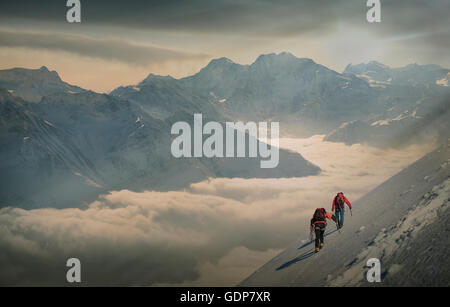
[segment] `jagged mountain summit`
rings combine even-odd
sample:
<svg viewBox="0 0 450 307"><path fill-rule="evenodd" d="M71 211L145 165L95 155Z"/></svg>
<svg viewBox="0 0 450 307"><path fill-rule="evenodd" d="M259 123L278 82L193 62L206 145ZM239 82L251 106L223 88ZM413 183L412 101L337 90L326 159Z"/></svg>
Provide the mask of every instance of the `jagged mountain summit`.
<svg viewBox="0 0 450 307"><path fill-rule="evenodd" d="M260 119L277 118L284 119L288 116L313 123L312 119L325 121L335 122L364 111L366 90L367 84L360 79L346 77L315 62L310 59L298 58L289 53L260 55L251 65L239 65L223 59L213 61L196 75L181 79L180 83L189 88L194 88L204 92L209 92L211 97L218 102L224 113L231 117ZM333 112L333 117L328 116Z"/></svg>
<svg viewBox="0 0 450 307"><path fill-rule="evenodd" d="M218 113L228 118L247 120L288 119L299 122L304 121L319 130L325 126L335 127L339 123L350 118L359 117L367 112L366 106L371 94L369 85L365 81L353 76L345 76L316 63L310 59L300 59L288 53L260 55L252 65L240 65L226 58L221 58L213 60L196 74L182 79L164 78L165 86L178 95L186 98L195 97L199 101L207 101L216 109ZM162 82L161 78L152 77L147 79L135 86L121 87L115 90L110 94L155 107L161 104L166 107L171 104L172 97L164 99L161 95L155 98L155 92L160 91ZM319 119L322 125L316 124Z"/></svg>
<svg viewBox="0 0 450 307"><path fill-rule="evenodd" d="M32 69L16 68L5 70L0 70L0 86L6 89L11 93L24 99L31 102L39 102L42 97L48 95L61 92L66 93L78 93L86 91L79 87L71 85L61 80L61 79L56 71L49 71L47 67L43 66L38 69Z"/></svg>
<svg viewBox="0 0 450 307"><path fill-rule="evenodd" d="M392 68L374 61L367 64L348 65L343 73L336 72L305 58L298 58L288 52L261 55L251 65L240 65L226 58L214 59L197 73L191 76L179 79L151 75L136 86L119 87L110 94L141 103L160 117L168 116L174 103L191 107L193 99L206 110L212 110L213 117L218 115L228 118L246 120L276 120L283 123L282 130L290 135L302 136L320 133L327 134L347 122L376 118L380 120L388 116L395 118L404 112L413 109L415 103L433 101L433 106L450 92L450 88L446 85L449 70L436 65L419 65L413 64L400 68ZM169 89L175 95L168 95L165 89ZM421 108L425 113L433 108Z"/></svg>
<svg viewBox="0 0 450 307"><path fill-rule="evenodd" d="M201 113L208 117L214 118L217 120L223 119L216 109L214 105L209 102L207 95L188 90L184 87L175 79L169 76L158 76L150 73L143 81L136 85L132 86L123 86L113 90L110 94L117 97L134 102L140 105L142 109L153 116L162 119L168 118L178 111L182 111L190 114Z"/></svg>

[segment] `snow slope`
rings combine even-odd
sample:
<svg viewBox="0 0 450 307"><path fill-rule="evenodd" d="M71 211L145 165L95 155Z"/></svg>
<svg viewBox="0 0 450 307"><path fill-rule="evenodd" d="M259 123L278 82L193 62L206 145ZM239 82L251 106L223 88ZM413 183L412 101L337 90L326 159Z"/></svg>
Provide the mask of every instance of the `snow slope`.
<svg viewBox="0 0 450 307"><path fill-rule="evenodd" d="M313 253L313 245L305 241L308 237L308 225L304 225L304 231L297 241L242 282L240 286L334 286L375 285L366 282L366 274L368 270L365 266L368 259L374 257L381 260L382 283L376 284L381 286L392 285L427 286L435 285L450 286L450 262L448 255L450 248L449 206L450 192L449 170L450 158L449 145L447 144L430 153L353 203L354 207L352 218L347 212L345 226L341 233L336 232L334 225L329 224L324 249L318 254Z"/></svg>

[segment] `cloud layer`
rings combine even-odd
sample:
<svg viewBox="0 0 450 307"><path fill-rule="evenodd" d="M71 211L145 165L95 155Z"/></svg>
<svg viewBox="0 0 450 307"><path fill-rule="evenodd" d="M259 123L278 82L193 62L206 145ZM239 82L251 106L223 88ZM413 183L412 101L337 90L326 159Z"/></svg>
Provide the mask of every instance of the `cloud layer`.
<svg viewBox="0 0 450 307"><path fill-rule="evenodd" d="M187 285L233 285L271 258L279 251L297 239L306 239L309 219L313 209L320 206L329 208L331 199L336 192L342 190L353 201L419 157L431 148L427 146L409 148L404 151L384 151L359 145L347 146L340 144L324 142L317 136L306 140L282 139L281 146L298 151L325 170L321 175L304 178L278 179L213 179L195 184L185 191L158 192L150 191L137 193L125 190L112 192L103 196L84 210L76 209L40 209L27 211L15 208L0 209L0 284L65 284L65 261L72 257L80 258L82 265L82 280L85 285L109 284L140 285L182 284Z"/></svg>
<svg viewBox="0 0 450 307"><path fill-rule="evenodd" d="M128 42L124 40L114 39L97 39L76 35L70 35L23 32L16 32L0 30L0 46L5 47L26 47L31 48L62 51L84 56L122 62L135 65L147 65L169 61L174 61L203 59L209 56L199 54L195 54L147 45L139 45Z"/></svg>
<svg viewBox="0 0 450 307"><path fill-rule="evenodd" d="M225 33L232 33L236 30L263 36L275 34L280 35L298 34L320 29L331 30L340 22L356 23L365 22L366 1L354 0L336 0L332 1L314 0L280 0L275 2L270 0L249 0L245 1L227 0L204 1L200 0L185 1L181 0L137 0L125 1L98 0L82 4L82 16L85 23L131 27L149 30ZM447 17L450 4L445 0L423 1L419 0L382 1L382 22L380 27L389 27L391 34L434 31L438 28L448 30L449 21ZM3 18L55 22L65 21L66 6L58 0L35 1L31 0L21 0L19 1L3 1L0 5L0 14Z"/></svg>

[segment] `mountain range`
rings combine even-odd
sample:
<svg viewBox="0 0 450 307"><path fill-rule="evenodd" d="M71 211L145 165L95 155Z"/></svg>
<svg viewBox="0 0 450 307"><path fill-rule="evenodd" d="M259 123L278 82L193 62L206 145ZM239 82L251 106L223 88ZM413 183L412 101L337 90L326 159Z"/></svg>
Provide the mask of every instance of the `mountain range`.
<svg viewBox="0 0 450 307"><path fill-rule="evenodd" d="M280 149L280 164L274 169L261 169L257 158L220 159L216 158L175 158L170 154L171 136L171 125L178 121L193 122L192 113L203 112L205 122L209 119L219 120L223 119L210 102L192 97L192 104L187 105L186 97L177 96L176 92L163 87L160 95L173 95L173 104L161 104L170 115L165 117L143 104L115 96L84 90L75 92L61 80L47 88L36 90L35 94L50 92L57 88L61 90L40 97L40 100L25 100L31 91L24 91L20 83L13 89L0 89L0 171L0 206L15 206L27 208L48 207L78 207L95 199L99 194L114 190L127 189L138 191L149 189L164 190L178 189L211 177L271 178L276 177L299 177L317 174L320 169L296 153ZM23 74L26 84L38 84L40 79L52 79L56 73L40 70ZM16 69L7 72L16 74ZM2 87L10 83L0 83Z"/></svg>
<svg viewBox="0 0 450 307"><path fill-rule="evenodd" d="M101 193L114 189L127 189L139 191L146 189L167 190L180 188L209 177L299 177L317 174L321 170L292 151L281 150L279 167L269 170L261 170L257 159L247 158L230 159L204 158L175 159L169 154L171 141L170 128L177 121L192 122L193 113L202 113L205 121L279 121L283 135L306 136L314 134L326 134L326 140L349 143L366 143L376 146L391 146L428 139L446 140L449 129L448 99L450 92L448 85L449 70L435 65L411 65L394 69L376 62L348 66L342 74L307 59L297 58L290 53L260 55L252 65L241 65L224 58L215 59L195 75L179 79L151 74L138 84L119 87L108 94L95 93L64 82L55 71L50 71L45 67L34 69L17 68L0 71L0 167L1 173L0 206L41 207L69 207L93 200Z"/></svg>
<svg viewBox="0 0 450 307"><path fill-rule="evenodd" d="M398 68L391 68L383 64L373 61L366 64L348 65L342 74L305 58L297 58L292 54L285 53L260 55L252 65L240 65L226 58L221 58L213 60L195 75L179 79L150 75L139 84L121 87L111 92L111 95L137 102L142 104L159 116L168 116L176 99L188 108L202 108L209 113L211 104L217 113L227 118L249 120L280 121L284 135L299 136L308 136L314 134L331 134L326 140L349 143L362 142L377 146L385 145L379 137L372 138L371 134L379 135L375 128L368 128L361 138L351 133L350 129L356 125L357 132L362 125L370 126L374 123L379 123L405 117L419 119L435 113L443 108L447 109L450 92L448 85L450 70L436 65L421 65L413 64ZM415 121L408 120L401 123L408 129L423 125ZM431 127L426 136L435 137L440 134ZM389 131L398 130L399 138L405 133L392 124ZM388 140L388 146L393 145L395 140ZM338 130L343 124L348 128ZM188 103L182 103L183 99L188 99ZM192 106L195 100L196 106Z"/></svg>

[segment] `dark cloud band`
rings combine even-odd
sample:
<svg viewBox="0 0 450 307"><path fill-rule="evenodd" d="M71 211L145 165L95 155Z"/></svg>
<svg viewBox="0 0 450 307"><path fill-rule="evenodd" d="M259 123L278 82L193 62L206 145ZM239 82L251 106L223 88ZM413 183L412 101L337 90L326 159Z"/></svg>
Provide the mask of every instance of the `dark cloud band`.
<svg viewBox="0 0 450 307"><path fill-rule="evenodd" d="M96 39L83 36L39 33L0 31L0 46L5 47L21 47L63 51L79 55L110 60L114 60L131 64L142 65L160 62L177 60L200 59L208 57L207 55L199 54L193 54L185 52L145 45L137 45L123 40L113 39Z"/></svg>
<svg viewBox="0 0 450 307"><path fill-rule="evenodd" d="M88 23L157 30L166 30L204 32L221 32L248 31L262 35L270 27L276 27L281 24L286 24L280 29L279 34L298 33L324 27L328 29L335 26L337 22L345 22L366 26L365 14L367 10L366 1L358 0L248 0L244 1L232 0L216 0L212 1L198 0L185 1L181 0L132 0L128 1L98 0L94 1L81 1L82 7L83 22ZM399 0L395 1L382 1L382 25L396 32L408 32L420 30L434 30L438 27L443 28L449 25L448 12L450 8L450 2L446 0ZM38 1L28 0L18 0L16 1L1 1L0 6L0 17L7 18L14 18L65 23L65 1L53 0Z"/></svg>

